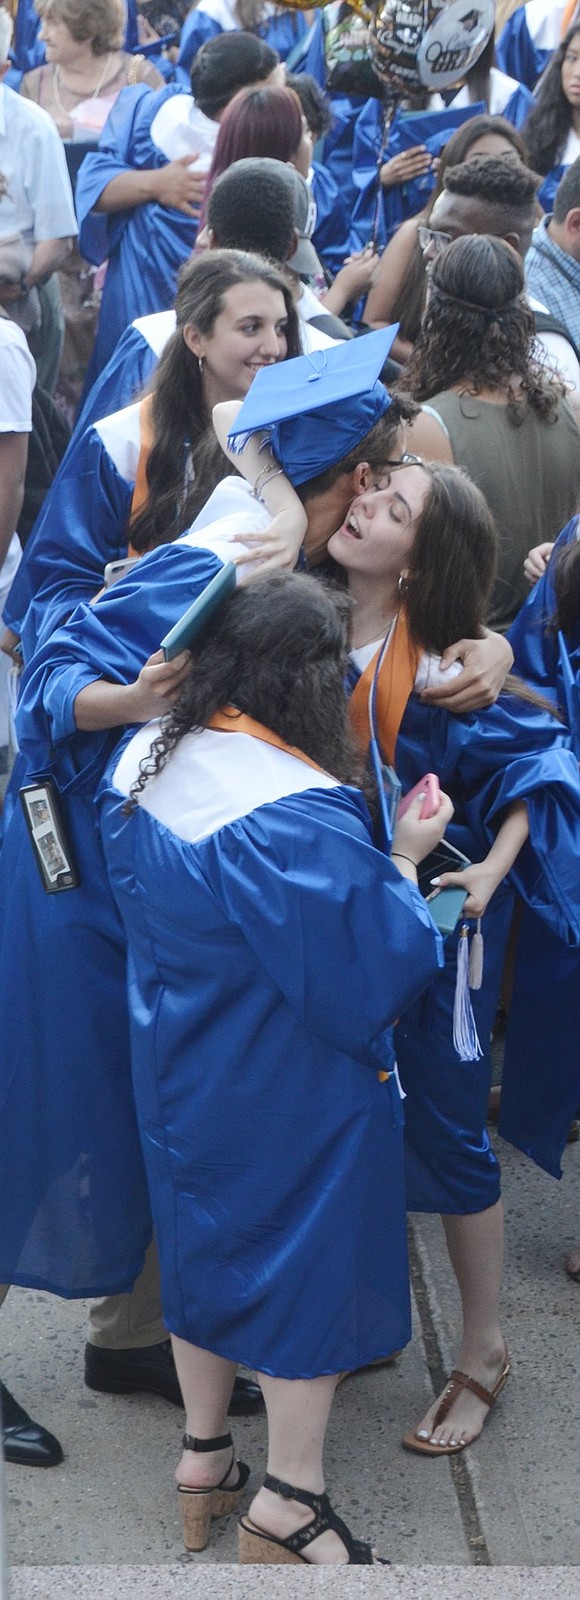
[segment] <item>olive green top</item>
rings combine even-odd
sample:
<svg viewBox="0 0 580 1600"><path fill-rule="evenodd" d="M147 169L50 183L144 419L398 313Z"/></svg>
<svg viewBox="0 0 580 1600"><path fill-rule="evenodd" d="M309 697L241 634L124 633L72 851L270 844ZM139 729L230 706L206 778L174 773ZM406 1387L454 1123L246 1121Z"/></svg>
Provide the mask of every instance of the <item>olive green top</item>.
<svg viewBox="0 0 580 1600"><path fill-rule="evenodd" d="M433 397L422 409L436 413L449 437L455 463L463 466L485 495L499 533L498 577L493 591L488 625L505 632L530 590L523 575L523 561L532 547L544 541L554 540L567 521L580 509L580 432L567 399L559 399L556 421L543 421L529 405L519 426L512 424L505 404L480 400L474 396L447 390Z"/></svg>

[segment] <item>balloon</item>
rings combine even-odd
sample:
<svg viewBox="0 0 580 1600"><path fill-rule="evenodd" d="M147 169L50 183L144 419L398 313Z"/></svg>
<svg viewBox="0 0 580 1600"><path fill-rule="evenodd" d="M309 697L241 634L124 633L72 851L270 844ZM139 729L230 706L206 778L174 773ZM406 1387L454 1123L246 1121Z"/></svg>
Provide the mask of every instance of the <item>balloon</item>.
<svg viewBox="0 0 580 1600"><path fill-rule="evenodd" d="M445 89L457 83L479 59L493 31L495 11L494 0L381 0L371 26L371 52L374 71L386 87L400 94L412 97L428 89L434 92Z"/></svg>

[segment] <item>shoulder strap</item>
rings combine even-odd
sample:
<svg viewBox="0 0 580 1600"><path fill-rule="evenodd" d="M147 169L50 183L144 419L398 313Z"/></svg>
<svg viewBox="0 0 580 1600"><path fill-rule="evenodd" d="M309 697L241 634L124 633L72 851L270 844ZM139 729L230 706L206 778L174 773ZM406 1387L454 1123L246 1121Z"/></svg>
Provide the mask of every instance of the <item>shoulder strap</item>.
<svg viewBox="0 0 580 1600"><path fill-rule="evenodd" d="M573 339L568 328L557 318L548 311L533 310L533 314L535 322L536 333L554 333L564 338L569 345L580 362L580 352Z"/></svg>
<svg viewBox="0 0 580 1600"><path fill-rule="evenodd" d="M358 746L366 755L373 731L372 720L376 720L376 729L384 759L391 765L395 765L395 750L398 734L409 697L413 690L419 657L419 652L410 637L406 612L402 607L398 613L391 638L380 665L381 650L377 652L361 676L350 698L349 707L352 727ZM376 698L373 719L371 700L376 687Z"/></svg>

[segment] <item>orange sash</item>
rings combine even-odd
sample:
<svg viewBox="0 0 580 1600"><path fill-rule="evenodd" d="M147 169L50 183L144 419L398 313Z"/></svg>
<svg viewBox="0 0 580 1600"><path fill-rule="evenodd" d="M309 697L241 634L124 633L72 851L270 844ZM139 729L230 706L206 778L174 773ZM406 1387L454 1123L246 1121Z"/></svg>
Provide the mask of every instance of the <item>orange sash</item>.
<svg viewBox="0 0 580 1600"><path fill-rule="evenodd" d="M254 719L241 712L232 704L213 714L207 726L215 730L227 732L241 732L251 736L282 750L319 772L325 771L319 765L303 753L300 749L288 745L283 739Z"/></svg>
<svg viewBox="0 0 580 1600"><path fill-rule="evenodd" d="M400 727L408 700L413 690L420 652L411 640L405 608L401 608L397 615L390 641L386 649L378 677L376 696L376 729L385 761L390 765L395 766L395 748ZM349 707L352 729L359 748L366 754L372 734L369 710L369 702L376 671L381 652L382 645L363 672L350 698Z"/></svg>
<svg viewBox="0 0 580 1600"><path fill-rule="evenodd" d="M578 0L568 0L564 10L561 28L561 37L564 38L570 26L575 19L575 15L578 8Z"/></svg>
<svg viewBox="0 0 580 1600"><path fill-rule="evenodd" d="M154 440L152 413L152 406L153 396L149 393L140 404L139 422L140 432L140 445L135 483L131 502L130 521L130 527L144 507L149 497L149 486L147 478L147 466ZM139 554L129 542L128 551L128 556L135 556Z"/></svg>

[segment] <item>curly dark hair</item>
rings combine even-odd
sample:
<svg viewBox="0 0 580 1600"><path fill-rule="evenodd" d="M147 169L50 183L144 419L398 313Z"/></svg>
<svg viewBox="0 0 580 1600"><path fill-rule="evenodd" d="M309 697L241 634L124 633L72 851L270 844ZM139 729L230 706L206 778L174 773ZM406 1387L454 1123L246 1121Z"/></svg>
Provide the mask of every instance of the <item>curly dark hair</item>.
<svg viewBox="0 0 580 1600"><path fill-rule="evenodd" d="M186 734L206 727L215 712L231 705L256 720L343 782L357 781L359 762L349 731L344 687L351 606L346 594L334 591L310 576L280 573L256 580L250 587L236 590L195 645L191 674L174 709L166 718L132 788L127 808L132 809L147 782L162 771L169 757Z"/></svg>
<svg viewBox="0 0 580 1600"><path fill-rule="evenodd" d="M535 332L535 319L523 296L524 274L520 258L502 239L485 235L465 235L450 243L433 262L430 272L428 302L415 349L405 372L405 386L416 399L424 401L461 382L475 394L483 389L508 390L508 417L516 427L523 421L528 403L546 423L555 420L559 400L565 393L564 384L529 351Z"/></svg>
<svg viewBox="0 0 580 1600"><path fill-rule="evenodd" d="M131 545L140 553L177 538L194 519L220 480L232 470L214 435L205 399L199 363L182 336L185 325L192 325L205 335L211 334L229 288L255 280L283 294L286 309L288 357L301 354L298 321L289 283L277 267L256 255L234 250L213 251L186 262L180 273L176 303L176 330L162 354L153 383L152 417L154 440L147 464L148 501L131 526Z"/></svg>
<svg viewBox="0 0 580 1600"><path fill-rule="evenodd" d="M574 23L554 53L538 89L534 104L526 120L523 131L528 148L530 162L539 173L546 175L560 160L571 125L571 107L564 93L562 85L562 67L571 42L580 35L580 24Z"/></svg>

